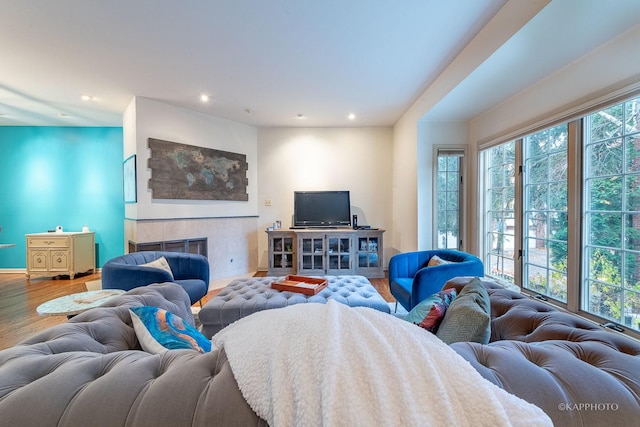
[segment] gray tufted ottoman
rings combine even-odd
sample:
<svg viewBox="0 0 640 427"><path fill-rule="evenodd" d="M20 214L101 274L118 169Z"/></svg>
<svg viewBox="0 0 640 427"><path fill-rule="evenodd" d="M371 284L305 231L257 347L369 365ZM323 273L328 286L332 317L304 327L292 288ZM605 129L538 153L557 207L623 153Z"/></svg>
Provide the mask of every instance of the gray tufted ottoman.
<svg viewBox="0 0 640 427"><path fill-rule="evenodd" d="M211 337L226 326L239 319L255 312L268 309L279 308L294 304L313 302L320 303L326 303L330 299L352 307L359 306L370 307L390 314L389 305L376 290L366 277L360 276L322 276L329 281L327 287L315 295L309 296L299 293L275 290L270 287L271 283L282 277L255 277L235 280L221 290L217 296L208 301L199 313L199 319L202 325L202 331L205 336Z"/></svg>

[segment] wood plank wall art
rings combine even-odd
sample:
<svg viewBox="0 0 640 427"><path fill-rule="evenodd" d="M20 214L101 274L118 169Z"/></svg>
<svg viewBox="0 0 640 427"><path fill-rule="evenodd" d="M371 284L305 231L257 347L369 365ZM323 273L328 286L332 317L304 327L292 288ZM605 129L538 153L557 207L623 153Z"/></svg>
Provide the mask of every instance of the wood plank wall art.
<svg viewBox="0 0 640 427"><path fill-rule="evenodd" d="M152 198L157 199L216 200L248 201L247 187L248 183L247 174L248 166L246 155L150 138L148 142L151 153L148 164L151 171L151 178L149 182L149 187L152 191Z"/></svg>

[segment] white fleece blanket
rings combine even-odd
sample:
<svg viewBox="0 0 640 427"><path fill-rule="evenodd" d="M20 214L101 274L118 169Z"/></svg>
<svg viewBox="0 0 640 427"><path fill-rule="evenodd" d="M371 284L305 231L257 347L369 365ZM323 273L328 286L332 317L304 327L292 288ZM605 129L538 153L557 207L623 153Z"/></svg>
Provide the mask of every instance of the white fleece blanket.
<svg viewBox="0 0 640 427"><path fill-rule="evenodd" d="M333 300L325 304L302 304L259 312L238 321L219 332L211 339L215 347L224 347L235 378L245 399L253 410L271 426L376 426L552 426L551 420L541 409L503 390L486 380L463 358L432 334L410 323L370 308L350 308Z"/></svg>

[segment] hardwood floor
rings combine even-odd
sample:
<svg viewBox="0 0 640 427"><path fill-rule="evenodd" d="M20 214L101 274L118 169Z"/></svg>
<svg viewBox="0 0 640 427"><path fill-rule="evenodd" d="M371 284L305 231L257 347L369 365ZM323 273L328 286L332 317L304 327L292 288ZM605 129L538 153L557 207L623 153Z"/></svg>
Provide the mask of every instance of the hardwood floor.
<svg viewBox="0 0 640 427"><path fill-rule="evenodd" d="M47 277L35 277L27 280L24 274L13 274L1 273L0 278L0 349L4 349L17 344L36 332L67 321L66 316L39 316L35 310L40 304L58 297L87 290L85 283L100 279L100 273L76 276L72 281L67 277L58 279ZM385 300L391 302L396 301L389 292L387 279L369 279ZM218 293L218 289L209 292L202 301L203 305ZM265 272L258 272L255 276L265 276Z"/></svg>
<svg viewBox="0 0 640 427"><path fill-rule="evenodd" d="M378 279L368 279L384 299L388 302L396 302L395 298L391 294L389 289L388 278L382 278Z"/></svg>
<svg viewBox="0 0 640 427"><path fill-rule="evenodd" d="M0 350L16 344L23 339L36 332L67 320L64 316L39 317L35 309L41 304L57 297L86 290L85 282L99 278L98 274L87 275L74 278L73 280L54 280L44 277L27 280L24 274L0 274Z"/></svg>

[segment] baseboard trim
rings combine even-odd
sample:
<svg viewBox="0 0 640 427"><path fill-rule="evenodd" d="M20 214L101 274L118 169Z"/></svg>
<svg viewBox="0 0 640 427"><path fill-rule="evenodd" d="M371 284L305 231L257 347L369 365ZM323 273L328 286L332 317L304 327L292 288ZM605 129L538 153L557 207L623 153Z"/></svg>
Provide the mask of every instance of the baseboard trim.
<svg viewBox="0 0 640 427"><path fill-rule="evenodd" d="M17 269L13 268L0 268L0 274L26 274L26 268L19 268ZM94 273L101 273L101 268L96 268Z"/></svg>
<svg viewBox="0 0 640 427"><path fill-rule="evenodd" d="M0 268L0 274L20 274L18 273L26 274L26 268L19 269L9 268Z"/></svg>

